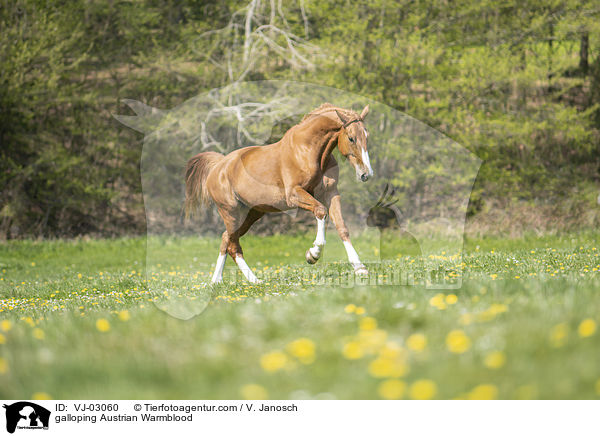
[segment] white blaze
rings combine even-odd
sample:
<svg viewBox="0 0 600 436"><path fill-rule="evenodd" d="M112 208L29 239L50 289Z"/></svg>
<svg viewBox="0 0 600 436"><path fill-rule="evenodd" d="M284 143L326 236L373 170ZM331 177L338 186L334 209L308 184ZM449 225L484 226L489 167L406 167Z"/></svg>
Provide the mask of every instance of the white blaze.
<svg viewBox="0 0 600 436"><path fill-rule="evenodd" d="M362 160L368 170L368 175L371 176L373 175L373 171L371 167L369 156L367 151L363 149L362 152Z"/></svg>

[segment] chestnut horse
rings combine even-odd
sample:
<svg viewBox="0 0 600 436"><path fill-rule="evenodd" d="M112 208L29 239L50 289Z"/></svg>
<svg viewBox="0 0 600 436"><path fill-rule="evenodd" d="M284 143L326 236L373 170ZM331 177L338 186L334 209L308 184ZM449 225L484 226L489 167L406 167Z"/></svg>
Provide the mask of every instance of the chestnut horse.
<svg viewBox="0 0 600 436"><path fill-rule="evenodd" d="M313 213L317 221L317 235L313 245L306 253L306 261L312 265L320 258L325 242L326 219L330 215L347 251L348 259L357 274L369 274L350 242L349 232L341 214L340 196L337 189L339 167L332 153L336 146L355 168L357 179L364 182L373 174L367 150L367 132L364 125L364 120L369 110L368 104L360 114L326 103L304 116L301 122L288 130L280 141L270 145L245 147L234 151L225 156L215 152L204 152L192 157L186 164L186 216L192 214L200 202L207 203L212 200L217 207L226 229L222 236L220 251L212 279L213 283L221 282L227 254L232 257L248 281L255 283L259 282L245 261L239 240L264 213L278 212L300 207Z"/></svg>

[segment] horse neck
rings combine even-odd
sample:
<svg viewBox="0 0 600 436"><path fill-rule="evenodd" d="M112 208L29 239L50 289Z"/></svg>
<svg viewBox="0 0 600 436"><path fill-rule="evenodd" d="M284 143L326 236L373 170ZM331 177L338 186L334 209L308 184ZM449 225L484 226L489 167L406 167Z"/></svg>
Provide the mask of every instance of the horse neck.
<svg viewBox="0 0 600 436"><path fill-rule="evenodd" d="M313 120L309 121L309 125L307 127L308 132L314 139L313 146L311 149L313 156L317 161L322 171L325 169L327 161L338 143L338 136L340 127L338 122L328 117L322 116L318 116Z"/></svg>

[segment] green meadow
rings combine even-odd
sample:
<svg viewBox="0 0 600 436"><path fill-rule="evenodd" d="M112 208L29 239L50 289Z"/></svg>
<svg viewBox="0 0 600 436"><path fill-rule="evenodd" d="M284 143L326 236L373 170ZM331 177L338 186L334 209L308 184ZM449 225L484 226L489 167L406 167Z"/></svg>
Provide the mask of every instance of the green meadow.
<svg viewBox="0 0 600 436"><path fill-rule="evenodd" d="M419 285L370 285L340 286L318 280L332 272L351 272L345 262L329 261L344 249L333 235L329 238L325 258L314 267L303 266L303 254L312 238L299 236L245 237L244 247L248 263L267 278L256 286L240 280L215 286L207 285L219 241L205 237L152 240L168 252L169 262L146 274L146 239L27 241L10 242L0 245L0 395L4 398L93 398L298 399L321 398L354 399L463 399L591 399L600 397L600 334L597 329L600 310L600 260L597 233L583 233L539 238L466 240L460 271L464 280L459 290L431 290ZM385 267L419 275L419 256L405 255L381 265L370 264L372 275L386 276ZM199 314L184 321L159 309L170 303L198 309ZM356 238L359 253L373 252L368 239ZM233 261L226 264L233 274Z"/></svg>

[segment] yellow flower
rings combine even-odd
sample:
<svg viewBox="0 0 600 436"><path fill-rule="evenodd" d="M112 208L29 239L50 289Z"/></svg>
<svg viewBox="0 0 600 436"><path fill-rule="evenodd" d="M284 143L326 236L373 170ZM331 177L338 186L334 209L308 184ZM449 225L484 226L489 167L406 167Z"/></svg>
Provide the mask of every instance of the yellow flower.
<svg viewBox="0 0 600 436"><path fill-rule="evenodd" d="M2 344L6 343L6 337L2 334L0 334L0 344Z"/></svg>
<svg viewBox="0 0 600 436"><path fill-rule="evenodd" d="M462 325L468 325L472 323L474 319L474 315L469 313L464 313L459 319L459 323Z"/></svg>
<svg viewBox="0 0 600 436"><path fill-rule="evenodd" d="M8 364L6 360L6 359L0 357L0 375L8 372Z"/></svg>
<svg viewBox="0 0 600 436"><path fill-rule="evenodd" d="M379 351L380 357L388 358L392 359L400 357L402 355L403 351L402 347L397 343L393 341L387 341Z"/></svg>
<svg viewBox="0 0 600 436"><path fill-rule="evenodd" d="M36 401L47 400L52 400L52 397L48 394L44 392L35 392L32 396L32 400L38 400Z"/></svg>
<svg viewBox="0 0 600 436"><path fill-rule="evenodd" d="M485 357L484 362L485 366L491 369L498 369L504 366L506 362L506 358L505 354L501 351L494 351L489 353Z"/></svg>
<svg viewBox="0 0 600 436"><path fill-rule="evenodd" d="M39 340L43 340L45 338L45 334L43 330L39 328L34 328L32 332L33 336L37 339Z"/></svg>
<svg viewBox="0 0 600 436"><path fill-rule="evenodd" d="M471 341L467 335L461 330L453 330L447 335L446 342L447 347L452 353L461 354L467 351L471 346Z"/></svg>
<svg viewBox="0 0 600 436"><path fill-rule="evenodd" d="M240 390L241 396L242 394L243 399L248 400L268 400L268 394L267 390L263 387L257 384L245 384Z"/></svg>
<svg viewBox="0 0 600 436"><path fill-rule="evenodd" d="M596 329L596 323L594 320L590 319L584 319L579 325L578 330L579 336L583 337L587 337L591 336L595 333Z"/></svg>
<svg viewBox="0 0 600 436"><path fill-rule="evenodd" d="M446 296L445 300L446 304L448 304L452 305L457 303L458 299L458 297L454 294L450 294Z"/></svg>
<svg viewBox="0 0 600 436"><path fill-rule="evenodd" d="M498 390L496 386L492 384L483 384L476 386L468 395L469 400L493 400L497 398L498 394Z"/></svg>
<svg viewBox="0 0 600 436"><path fill-rule="evenodd" d="M279 351L274 351L263 355L260 360L261 367L267 372L275 372L285 367L288 362L288 358L283 352Z"/></svg>
<svg viewBox="0 0 600 436"><path fill-rule="evenodd" d="M301 363L306 364L310 364L314 362L315 358L315 351L316 347L314 342L307 338L300 338L288 344L286 348L289 353L300 360Z"/></svg>
<svg viewBox="0 0 600 436"><path fill-rule="evenodd" d="M102 318L101 318L96 321L96 328L101 332L106 332L110 330L110 324L106 319Z"/></svg>
<svg viewBox="0 0 600 436"><path fill-rule="evenodd" d="M0 322L0 328L5 332L7 332L11 330L12 326L12 322L8 320L4 320Z"/></svg>
<svg viewBox="0 0 600 436"><path fill-rule="evenodd" d="M118 313L118 316L120 320L125 322L129 320L131 316L128 310L123 310Z"/></svg>
<svg viewBox="0 0 600 436"><path fill-rule="evenodd" d="M359 332L357 339L361 346L364 350L370 353L374 353L378 351L385 345L387 338L387 334L384 330L378 329L372 330L364 330Z"/></svg>
<svg viewBox="0 0 600 436"><path fill-rule="evenodd" d="M345 358L350 360L354 360L362 358L364 354L361 346L357 341L352 341L345 344L343 350L343 354Z"/></svg>
<svg viewBox="0 0 600 436"><path fill-rule="evenodd" d="M434 381L425 379L421 379L416 381L411 385L409 394L411 399L420 400L427 400L431 399L435 397L437 393L437 387Z"/></svg>
<svg viewBox="0 0 600 436"><path fill-rule="evenodd" d="M357 307L353 304L349 304L345 306L344 311L347 313L354 313Z"/></svg>
<svg viewBox="0 0 600 436"><path fill-rule="evenodd" d="M392 380L387 380L381 383L378 388L378 393L381 398L388 400L394 400L402 398L406 389L406 384L404 381L391 379Z"/></svg>
<svg viewBox="0 0 600 436"><path fill-rule="evenodd" d="M443 293L438 293L433 297L429 300L429 304L439 309L439 310L443 310L447 308L445 301L444 302L445 297Z"/></svg>
<svg viewBox="0 0 600 436"><path fill-rule="evenodd" d="M427 344L427 339L425 335L420 333L415 333L417 334L413 334L407 338L406 344L408 348L414 351L420 352L420 351L424 350Z"/></svg>
<svg viewBox="0 0 600 436"><path fill-rule="evenodd" d="M359 325L360 330L373 330L377 328L377 322L374 318L370 317L365 317L360 320Z"/></svg>
<svg viewBox="0 0 600 436"><path fill-rule="evenodd" d="M368 369L369 373L374 377L380 378L391 377L403 377L408 371L408 365L407 365L401 361L382 357L380 357L370 362Z"/></svg>
<svg viewBox="0 0 600 436"><path fill-rule="evenodd" d="M550 334L550 342L552 346L556 348L564 346L567 340L568 334L568 327L566 323L561 323L556 325L551 329Z"/></svg>
<svg viewBox="0 0 600 436"><path fill-rule="evenodd" d="M355 314L359 315L363 315L365 313L365 309L362 307L356 307L355 312Z"/></svg>

